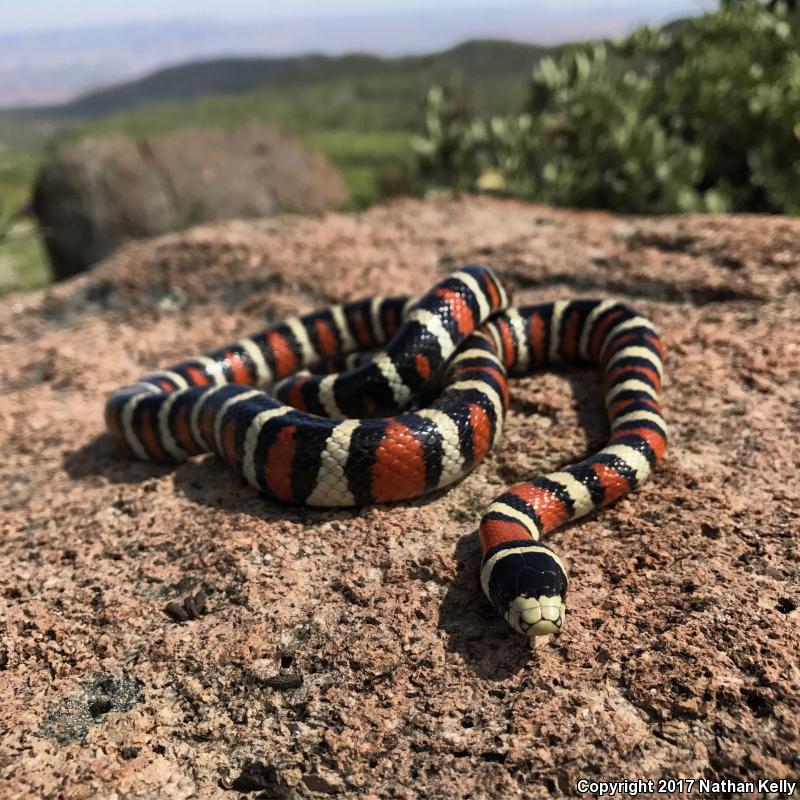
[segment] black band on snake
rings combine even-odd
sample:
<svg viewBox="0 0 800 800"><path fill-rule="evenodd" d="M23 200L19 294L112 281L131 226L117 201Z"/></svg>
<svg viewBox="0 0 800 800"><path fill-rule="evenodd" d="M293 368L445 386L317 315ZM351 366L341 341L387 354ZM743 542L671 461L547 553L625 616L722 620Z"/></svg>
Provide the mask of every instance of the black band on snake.
<svg viewBox="0 0 800 800"><path fill-rule="evenodd" d="M212 450L255 488L279 500L314 506L351 506L413 498L459 480L482 460L500 433L508 403L507 375L523 375L536 368L563 363L596 362L602 371L611 435L608 445L588 459L510 488L489 506L480 523L483 589L492 603L516 630L531 636L559 632L564 620L567 580L563 562L539 538L631 491L647 478L666 448L666 426L657 400L662 378L662 346L652 324L629 307L611 300L575 300L512 308L506 290L489 267L470 265L447 277L422 298L372 298L329 308L275 325L209 355L191 358L114 392L106 402L107 429L129 455L142 459L177 461ZM322 373L357 363L343 372Z"/></svg>

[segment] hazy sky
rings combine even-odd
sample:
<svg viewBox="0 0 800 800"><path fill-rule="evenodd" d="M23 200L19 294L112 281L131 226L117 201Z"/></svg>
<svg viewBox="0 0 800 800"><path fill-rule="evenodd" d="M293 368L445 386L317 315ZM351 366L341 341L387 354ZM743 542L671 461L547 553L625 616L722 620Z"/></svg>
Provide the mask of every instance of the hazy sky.
<svg viewBox="0 0 800 800"><path fill-rule="evenodd" d="M367 12L373 15L381 10L399 12L431 7L430 0L393 0L386 2L371 0L291 0L281 3L258 0L181 0L138 0L134 4L101 0L0 0L0 33L33 30L71 28L139 21L156 21L192 17L214 17L233 21L321 16L355 15ZM711 0L554 0L530 0L517 3L522 7L534 7L547 11L572 12L579 14L591 11L596 15L600 10L625 17L633 23L646 20L655 21L692 9L699 11L716 5ZM435 0L435 8L475 6L486 8L493 5L492 0Z"/></svg>

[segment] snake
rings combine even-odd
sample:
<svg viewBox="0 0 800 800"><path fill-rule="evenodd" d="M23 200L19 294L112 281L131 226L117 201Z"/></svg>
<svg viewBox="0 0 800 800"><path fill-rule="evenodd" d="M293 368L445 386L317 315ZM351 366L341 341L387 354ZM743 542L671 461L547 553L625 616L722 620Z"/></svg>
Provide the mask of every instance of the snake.
<svg viewBox="0 0 800 800"><path fill-rule="evenodd" d="M178 463L201 453L215 452L249 484L273 499L306 506L343 507L402 501L440 490L464 478L486 455L500 436L509 404L509 377L564 364L595 364L600 370L610 431L606 445L586 458L507 489L486 508L478 528L481 552L480 582L488 599L517 632L531 637L561 632L565 617L568 580L564 560L541 538L631 492L647 479L666 451L667 428L659 403L663 374L663 346L653 323L630 307L615 299L572 299L514 308L508 290L490 266L469 263L441 280L422 297L372 297L336 305L282 321L209 354L192 357L112 392L105 404L106 429L130 458Z"/></svg>

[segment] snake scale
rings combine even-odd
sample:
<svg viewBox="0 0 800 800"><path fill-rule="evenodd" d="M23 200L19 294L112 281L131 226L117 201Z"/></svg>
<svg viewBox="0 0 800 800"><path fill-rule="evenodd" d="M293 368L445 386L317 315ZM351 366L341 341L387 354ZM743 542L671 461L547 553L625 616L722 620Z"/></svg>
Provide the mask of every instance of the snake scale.
<svg viewBox="0 0 800 800"><path fill-rule="evenodd" d="M508 375L522 375L542 366L593 361L601 369L611 433L607 446L584 460L508 489L489 506L480 522L481 584L490 601L517 631L530 636L559 632L564 622L567 579L563 561L539 539L559 527L617 499L641 484L664 454L667 428L659 407L663 349L652 323L627 306L612 300L571 300L513 308L503 285L490 267L470 264L442 280L422 298L371 298L332 307L279 323L210 354L191 358L115 391L107 400L105 416L109 432L132 458L177 461L213 450L256 489L279 500L312 506L350 506L409 499L457 482L480 462L499 436L508 404Z"/></svg>

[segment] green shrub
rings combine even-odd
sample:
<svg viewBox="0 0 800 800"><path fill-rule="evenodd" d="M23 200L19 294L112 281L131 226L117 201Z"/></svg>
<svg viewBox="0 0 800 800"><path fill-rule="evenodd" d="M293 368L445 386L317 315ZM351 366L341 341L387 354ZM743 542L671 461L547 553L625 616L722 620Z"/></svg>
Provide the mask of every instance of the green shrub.
<svg viewBox="0 0 800 800"><path fill-rule="evenodd" d="M542 59L533 72L527 105L523 112L487 121L472 118L436 86L428 94L424 133L414 141L418 171L426 187L496 191L555 204L605 208L623 212L663 212L687 210L737 210L800 213L800 40L781 7L772 12L754 0L728 0L714 13L685 21L669 30L640 29L618 44L566 48L559 57Z"/></svg>

